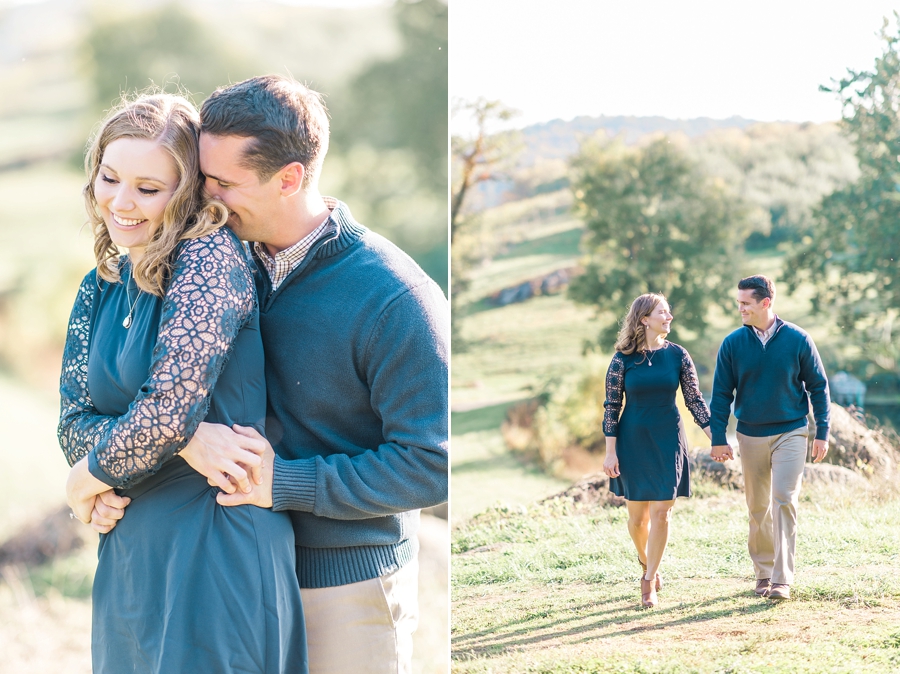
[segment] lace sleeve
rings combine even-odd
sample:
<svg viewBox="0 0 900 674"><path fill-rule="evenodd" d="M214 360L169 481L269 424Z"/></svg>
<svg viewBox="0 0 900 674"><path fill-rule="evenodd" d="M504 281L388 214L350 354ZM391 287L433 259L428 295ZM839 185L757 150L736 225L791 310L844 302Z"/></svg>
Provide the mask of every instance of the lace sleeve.
<svg viewBox="0 0 900 674"><path fill-rule="evenodd" d="M691 413L696 424L702 428L706 428L710 423L710 414L709 409L699 389L698 378L694 364L686 349L681 348L682 358L680 376L680 384L687 408Z"/></svg>
<svg viewBox="0 0 900 674"><path fill-rule="evenodd" d="M149 376L136 399L89 456L91 473L111 486L127 487L156 472L165 461L185 446L208 411L209 396L224 365L234 339L251 316L256 303L252 278L238 241L229 230L220 229L212 234L185 242L178 253L172 278L164 299L160 327Z"/></svg>
<svg viewBox="0 0 900 674"><path fill-rule="evenodd" d="M96 270L92 270L82 281L70 316L64 350L60 382L60 421L58 427L58 440L69 464L73 465L91 451L115 423L115 417L101 415L95 408L88 392L87 379L87 370L91 315L94 296L97 286Z"/></svg>
<svg viewBox="0 0 900 674"><path fill-rule="evenodd" d="M605 408L603 426L604 435L608 437L617 437L618 424L624 396L624 383L625 363L620 353L616 351L609 366L606 378L606 398L604 404Z"/></svg>

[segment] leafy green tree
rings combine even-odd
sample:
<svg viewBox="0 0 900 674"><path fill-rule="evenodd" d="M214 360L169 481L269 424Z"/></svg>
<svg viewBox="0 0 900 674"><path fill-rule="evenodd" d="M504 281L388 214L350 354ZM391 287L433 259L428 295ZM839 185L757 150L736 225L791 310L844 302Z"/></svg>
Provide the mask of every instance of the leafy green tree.
<svg viewBox="0 0 900 674"><path fill-rule="evenodd" d="M857 181L826 196L815 211L813 231L801 242L785 266L790 287L809 282L814 288L813 306L816 311L826 312L835 317L835 326L849 341L865 344L866 353L885 370L897 371L900 348L897 320L900 315L900 170L898 163L900 152L900 18L895 12L898 29L892 33L886 18L882 30L884 50L870 71L851 71L830 88L822 88L836 94L843 104L843 127L854 145L860 171Z"/></svg>
<svg viewBox="0 0 900 674"><path fill-rule="evenodd" d="M408 148L415 156L425 184L431 189L446 195L447 174L448 96L448 4L439 0L397 0L394 9L396 22L403 44L402 51L394 58L374 63L356 76L351 82L343 98L348 99L334 123L333 133L338 144L366 140L375 148Z"/></svg>
<svg viewBox="0 0 900 674"><path fill-rule="evenodd" d="M576 213L585 223L587 231L583 243L586 255L584 272L571 283L568 295L577 302L595 305L600 315L610 318L621 318L634 298L647 291L665 293L676 317L675 329L686 328L698 336L706 329L708 309L713 305L728 306L735 283L735 257L739 238L746 226L744 205L717 181L710 180L684 152L664 137L640 149L625 147L621 142L595 139L586 142L572 162L572 184ZM599 343L604 350L612 345L618 325L611 320L600 334Z"/></svg>
<svg viewBox="0 0 900 674"><path fill-rule="evenodd" d="M131 13L94 25L87 37L85 45L92 73L94 107L99 110L107 109L117 101L123 93L143 89L151 85L165 87L174 81L196 96L195 103L199 103L218 86L243 79L255 74L253 59L235 50L230 41L215 33L208 24L177 4L168 4L157 10L136 15Z"/></svg>
<svg viewBox="0 0 900 674"><path fill-rule="evenodd" d="M340 195L351 201L356 216L390 238L412 256L445 290L449 283L447 225L447 199L448 67L447 63L448 19L447 3L440 0L397 0L392 9L402 46L397 56L371 63L354 77L328 104L333 113L330 173L341 163L343 177Z"/></svg>

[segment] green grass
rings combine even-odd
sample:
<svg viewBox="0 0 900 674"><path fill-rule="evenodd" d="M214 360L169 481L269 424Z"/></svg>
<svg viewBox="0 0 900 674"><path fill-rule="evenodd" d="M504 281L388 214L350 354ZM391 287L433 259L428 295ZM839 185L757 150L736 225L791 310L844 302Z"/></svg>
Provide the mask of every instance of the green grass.
<svg viewBox="0 0 900 674"><path fill-rule="evenodd" d="M522 506L566 488L567 483L549 476L533 465L508 452L499 429L510 401L462 412L453 412L451 417L452 435L451 470L451 524L462 523L476 513L496 504L506 507Z"/></svg>
<svg viewBox="0 0 900 674"><path fill-rule="evenodd" d="M470 346L466 351L453 353L452 394L454 406L492 403L526 397L532 394L535 386L540 386L548 380L560 377L581 367L583 342L595 338L598 328L592 320L594 310L573 304L562 295L537 297L527 302L487 310L468 316L463 324L463 336Z"/></svg>
<svg viewBox="0 0 900 674"><path fill-rule="evenodd" d="M662 570L665 582L656 611L639 610L638 568L623 509L577 510L564 503L488 509L457 528L453 539L452 613L453 672L815 672L900 671L900 580L896 573L900 543L900 502L835 497L827 492L813 492L801 504L794 600L776 605L753 595L752 567L746 551L746 511L741 494L721 490L715 497L678 501L673 517L670 542Z"/></svg>

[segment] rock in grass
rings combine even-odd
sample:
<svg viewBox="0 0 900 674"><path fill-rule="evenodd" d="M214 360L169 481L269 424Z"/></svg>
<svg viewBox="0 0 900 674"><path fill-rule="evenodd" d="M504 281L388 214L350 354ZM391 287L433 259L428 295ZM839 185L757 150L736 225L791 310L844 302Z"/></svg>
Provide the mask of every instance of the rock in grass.
<svg viewBox="0 0 900 674"><path fill-rule="evenodd" d="M620 507L625 505L625 499L609 492L609 479L604 473L593 473L585 476L566 490L542 500L541 504L557 500L569 500L577 506L586 507Z"/></svg>
<svg viewBox="0 0 900 674"><path fill-rule="evenodd" d="M66 505L46 516L43 520L25 527L0 545L0 566L12 564L35 565L46 563L56 558L65 556L80 549L85 543L86 538L95 538L96 534L91 528L70 517L70 510Z"/></svg>
<svg viewBox="0 0 900 674"><path fill-rule="evenodd" d="M824 463L818 464L807 464L804 469L803 480L804 484L817 484L855 488L866 488L869 484L867 480L859 474L845 467Z"/></svg>

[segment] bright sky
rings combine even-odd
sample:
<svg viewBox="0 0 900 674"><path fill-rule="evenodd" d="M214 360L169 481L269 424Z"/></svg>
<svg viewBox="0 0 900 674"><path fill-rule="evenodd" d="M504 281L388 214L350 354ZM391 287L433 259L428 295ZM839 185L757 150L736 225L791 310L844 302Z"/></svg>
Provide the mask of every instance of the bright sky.
<svg viewBox="0 0 900 674"><path fill-rule="evenodd" d="M893 11L900 3L883 0L757 0L450 0L450 97L497 99L521 112L514 126L582 115L618 115L726 118L735 115L757 120L824 121L840 118L840 106L834 96L817 90L852 70L870 69L882 49L878 36L884 16L891 17L890 31L897 35Z"/></svg>

